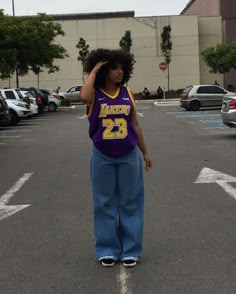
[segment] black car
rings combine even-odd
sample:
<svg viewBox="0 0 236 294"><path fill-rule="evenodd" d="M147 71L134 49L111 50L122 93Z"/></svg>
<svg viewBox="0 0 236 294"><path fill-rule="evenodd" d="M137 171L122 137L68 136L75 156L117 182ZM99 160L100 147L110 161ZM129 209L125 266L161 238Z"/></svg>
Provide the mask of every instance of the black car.
<svg viewBox="0 0 236 294"><path fill-rule="evenodd" d="M38 106L39 113L45 112L44 111L48 105L48 96L43 93L43 92L38 89L34 87L28 87L26 88L20 88L20 90L26 91L30 91L32 94L35 99L36 97L36 102Z"/></svg>
<svg viewBox="0 0 236 294"><path fill-rule="evenodd" d="M1 94L0 95L0 125L4 125L5 126L9 124L10 122L10 118L9 114L8 107L7 103Z"/></svg>

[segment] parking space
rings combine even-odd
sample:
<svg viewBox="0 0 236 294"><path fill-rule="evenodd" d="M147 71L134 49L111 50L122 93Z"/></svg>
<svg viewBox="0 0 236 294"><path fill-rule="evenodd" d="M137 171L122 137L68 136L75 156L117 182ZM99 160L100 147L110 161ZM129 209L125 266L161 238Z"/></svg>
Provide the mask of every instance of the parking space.
<svg viewBox="0 0 236 294"><path fill-rule="evenodd" d="M187 110L181 108L177 105L169 105L164 108L164 106L160 109L170 115L172 115L176 117L185 121L190 124L196 124L202 131L213 132L215 133L220 132L231 133L236 131L235 128L230 128L224 125L221 118L220 109L218 108L208 108L198 111L185 111ZM161 104L157 106L161 107Z"/></svg>
<svg viewBox="0 0 236 294"><path fill-rule="evenodd" d="M35 137L34 127L40 125L49 123L49 122L54 120L50 113L46 113L41 116L37 116L30 118L32 119L21 120L17 125L13 126L0 126L0 145L5 145L14 142L32 141L39 140L39 139Z"/></svg>

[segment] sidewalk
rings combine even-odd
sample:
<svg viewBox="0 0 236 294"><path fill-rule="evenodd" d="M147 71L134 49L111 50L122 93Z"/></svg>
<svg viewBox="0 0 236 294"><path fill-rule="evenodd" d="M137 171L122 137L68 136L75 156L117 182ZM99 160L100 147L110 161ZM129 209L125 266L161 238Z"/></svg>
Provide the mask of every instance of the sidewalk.
<svg viewBox="0 0 236 294"><path fill-rule="evenodd" d="M175 98L171 99L170 98L166 99L151 99L139 100L135 100L137 104L152 103L155 105L153 106L166 106L175 105L179 105L179 98ZM70 106L60 106L59 109L72 110L78 109L79 107L84 106L86 106L81 102L72 102Z"/></svg>

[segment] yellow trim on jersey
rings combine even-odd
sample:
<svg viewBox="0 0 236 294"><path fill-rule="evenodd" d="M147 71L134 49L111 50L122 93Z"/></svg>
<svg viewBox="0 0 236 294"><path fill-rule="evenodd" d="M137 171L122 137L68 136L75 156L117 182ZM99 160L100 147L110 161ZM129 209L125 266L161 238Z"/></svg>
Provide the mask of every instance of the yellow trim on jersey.
<svg viewBox="0 0 236 294"><path fill-rule="evenodd" d="M107 96L112 99L114 99L118 96L120 91L120 87L118 88L117 89L114 95L111 95L107 93L107 92L100 88L101 93L102 92Z"/></svg>
<svg viewBox="0 0 236 294"><path fill-rule="evenodd" d="M134 96L129 87L126 87L129 95L131 99L134 109L136 109L136 105Z"/></svg>

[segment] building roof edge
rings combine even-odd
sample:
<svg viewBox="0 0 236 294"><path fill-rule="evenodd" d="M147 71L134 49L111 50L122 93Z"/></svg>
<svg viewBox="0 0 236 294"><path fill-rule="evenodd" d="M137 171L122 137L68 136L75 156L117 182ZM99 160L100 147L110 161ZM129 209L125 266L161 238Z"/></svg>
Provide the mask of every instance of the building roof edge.
<svg viewBox="0 0 236 294"><path fill-rule="evenodd" d="M133 11L116 11L112 12L104 12L86 13L82 13L64 14L47 14L50 16L54 18L54 20L67 20L86 19L93 19L110 18L129 17L133 17L135 16L135 12Z"/></svg>
<svg viewBox="0 0 236 294"><path fill-rule="evenodd" d="M180 14L181 16L181 14L185 14L185 13L192 5L196 0L190 0Z"/></svg>

